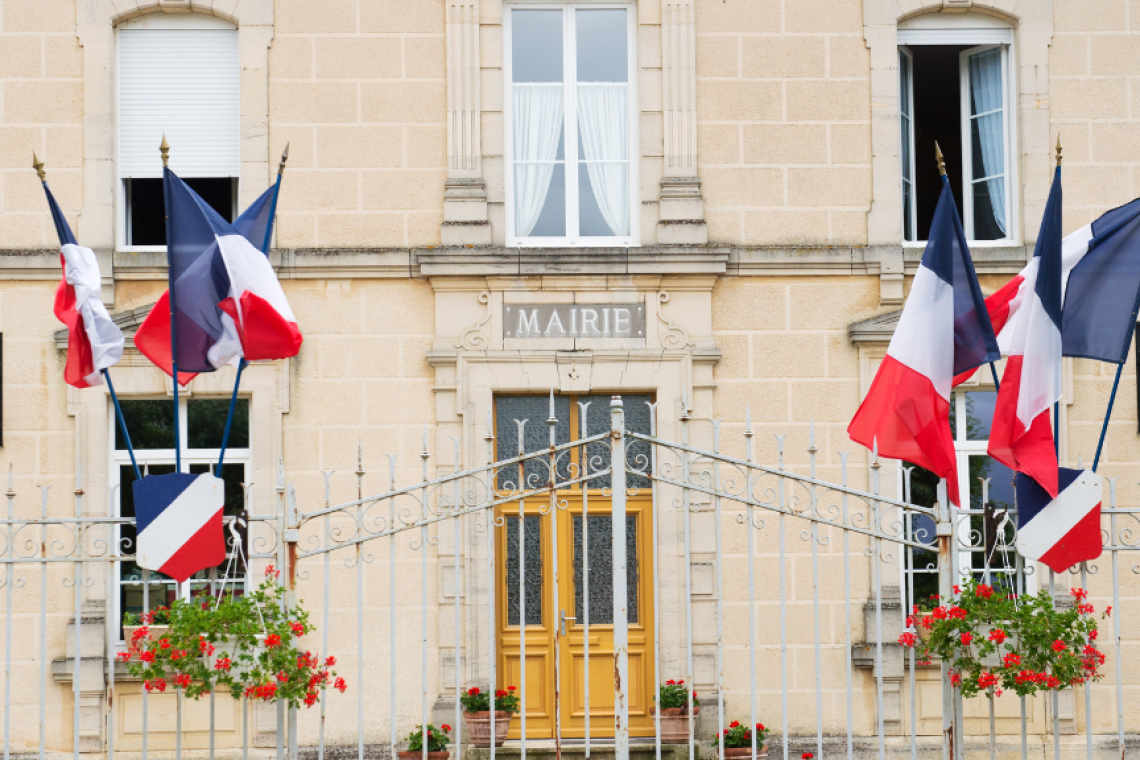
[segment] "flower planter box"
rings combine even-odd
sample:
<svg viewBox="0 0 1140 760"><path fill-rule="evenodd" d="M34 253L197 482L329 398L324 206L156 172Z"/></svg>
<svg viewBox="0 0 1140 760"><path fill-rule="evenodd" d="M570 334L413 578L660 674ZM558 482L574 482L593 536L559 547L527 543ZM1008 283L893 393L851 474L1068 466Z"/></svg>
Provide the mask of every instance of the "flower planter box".
<svg viewBox="0 0 1140 760"><path fill-rule="evenodd" d="M128 651L134 654L138 654L141 648L140 645L151 641L156 641L164 637L169 629L168 625L123 625L124 639ZM134 636L135 632L143 628L147 628L147 634L136 640Z"/></svg>
<svg viewBox="0 0 1140 760"><path fill-rule="evenodd" d="M690 736L690 717L687 707L678 707L676 708L663 708L660 712L660 739L663 744L687 744ZM693 715L699 714L701 708L693 707ZM656 707L651 707L651 714L656 714Z"/></svg>
<svg viewBox="0 0 1140 760"><path fill-rule="evenodd" d="M424 754L420 751L399 751L396 753L399 760L422 760ZM448 760L450 753L449 751L440 751L438 752L428 752L426 756L429 760Z"/></svg>
<svg viewBox="0 0 1140 760"><path fill-rule="evenodd" d="M464 712L468 738L474 747L487 748L491 747L492 729L491 711L481 711L479 712ZM496 747L502 746L506 740L512 715L510 711L496 711L494 715L494 741Z"/></svg>
<svg viewBox="0 0 1140 760"><path fill-rule="evenodd" d="M724 760L741 760L753 757L752 747L729 748L725 747L723 757ZM766 744L756 749L755 756L756 760L763 760L767 758L768 754L768 749Z"/></svg>

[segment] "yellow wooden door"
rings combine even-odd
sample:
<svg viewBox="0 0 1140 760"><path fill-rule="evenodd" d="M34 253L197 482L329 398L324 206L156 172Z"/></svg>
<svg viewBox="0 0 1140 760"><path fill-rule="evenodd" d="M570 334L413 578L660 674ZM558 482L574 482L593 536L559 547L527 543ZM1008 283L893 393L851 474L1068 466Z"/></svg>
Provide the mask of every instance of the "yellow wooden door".
<svg viewBox="0 0 1140 760"><path fill-rule="evenodd" d="M526 734L531 739L553 738L556 726L554 718L557 701L563 738L583 738L586 731L586 673L589 660L589 690L590 734L594 737L613 737L614 727L611 500L590 494L587 503L587 531L583 532L583 505L580 492L559 499L563 508L556 510L557 535L552 534L548 499L524 503L525 543L519 547L520 519L517 503L507 505L500 513L503 523L497 530L499 580L498 597L500 686L515 686L526 704ZM631 736L653 736L652 704L653 688L651 499L648 494L627 500L627 556L629 599L629 677L628 694ZM521 600L526 597L526 679L524 696L522 672ZM523 721L512 720L509 738L520 738ZM584 551L589 551L589 590L583 570ZM554 554L558 560L558 592L555 604ZM525 570L520 579L518 562L522 554ZM561 688L555 693L556 674L560 674ZM587 630L587 598L590 619Z"/></svg>
<svg viewBox="0 0 1140 760"><path fill-rule="evenodd" d="M590 735L598 738L614 736L611 517L608 475L591 479L584 499L580 483L555 492L557 508L552 508L550 493L523 500L505 503L497 509L496 548L499 687L515 686L524 702L528 739L553 738L560 722L564 738L586 736L586 664L588 648ZM652 705L654 684L652 627L652 502L649 479L630 474L627 504L627 580L629 592L629 674L628 695L631 735L653 736ZM516 421L554 419L557 444L578 440L584 428L592 434L609 427L610 395L545 397L497 396L494 404L498 459L510 459L518 453L520 439L525 437L524 451L535 451L545 445L549 431L543 424L527 426ZM523 482L529 489L548 480L550 471L539 462L504 468L495 479L503 495L515 493ZM623 395L628 429L648 434L650 395ZM581 447L562 452L557 469L559 481L570 482L585 464ZM590 444L591 469L608 460L608 447L603 443ZM523 720L511 721L509 738L521 737ZM647 459L648 447L633 442L630 448ZM582 565L589 564L589 593ZM583 533L583 506L589 523ZM524 641L526 682L523 692ZM587 598L590 618L587 639ZM582 563L588 549L589 563Z"/></svg>

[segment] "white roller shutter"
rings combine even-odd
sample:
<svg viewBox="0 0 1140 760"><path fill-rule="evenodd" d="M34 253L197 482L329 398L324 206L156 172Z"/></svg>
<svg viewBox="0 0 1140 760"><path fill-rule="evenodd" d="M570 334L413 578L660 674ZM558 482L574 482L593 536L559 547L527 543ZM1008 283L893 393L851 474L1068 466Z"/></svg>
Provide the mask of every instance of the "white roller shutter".
<svg viewBox="0 0 1140 760"><path fill-rule="evenodd" d="M124 178L162 177L162 166L159 148L164 132L171 146L170 167L182 177L239 177L240 166L239 56L237 30L167 29L125 29L118 32L119 62L119 175Z"/></svg>

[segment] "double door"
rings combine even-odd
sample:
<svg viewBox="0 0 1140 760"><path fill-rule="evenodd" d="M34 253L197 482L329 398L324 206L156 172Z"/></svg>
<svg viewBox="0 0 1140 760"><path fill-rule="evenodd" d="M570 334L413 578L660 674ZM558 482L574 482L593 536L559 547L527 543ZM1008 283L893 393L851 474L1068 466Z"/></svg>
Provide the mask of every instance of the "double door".
<svg viewBox="0 0 1140 760"><path fill-rule="evenodd" d="M508 504L499 512L504 521L497 536L498 588L496 594L499 631L498 668L500 685L523 689L523 640L525 634L525 684L526 734L528 739L553 738L559 719L562 738L586 737L588 709L590 737L604 738L614 736L613 589L611 501L592 490L585 499L579 491L559 496L559 507L549 514L550 498L524 502L521 517L518 503ZM629 723L631 736L652 736L654 728L651 707L653 703L652 500L647 489L627 498L626 539L629 637ZM510 738L521 737L522 720L512 720ZM525 608L525 626L519 626Z"/></svg>

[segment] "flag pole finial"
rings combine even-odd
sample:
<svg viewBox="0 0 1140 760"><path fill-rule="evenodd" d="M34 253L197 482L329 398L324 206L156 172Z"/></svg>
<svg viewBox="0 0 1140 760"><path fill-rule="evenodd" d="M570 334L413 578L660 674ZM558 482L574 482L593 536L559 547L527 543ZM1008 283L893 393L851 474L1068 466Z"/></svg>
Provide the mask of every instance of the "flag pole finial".
<svg viewBox="0 0 1140 760"><path fill-rule="evenodd" d="M1062 163L1062 146L1059 132L1057 137L1056 152L1056 164L1059 168Z"/></svg>
<svg viewBox="0 0 1140 760"><path fill-rule="evenodd" d="M38 159L38 157L33 150L33 163L32 165L36 172L41 182L46 182L46 173L44 169L44 162Z"/></svg>
<svg viewBox="0 0 1140 760"><path fill-rule="evenodd" d="M944 157L936 140L935 142L935 152L938 168L941 176L945 177L947 176Z"/></svg>
<svg viewBox="0 0 1140 760"><path fill-rule="evenodd" d="M288 141L282 153L278 169L278 175L282 175L285 169L286 163L288 158L289 150L289 144Z"/></svg>
<svg viewBox="0 0 1140 760"><path fill-rule="evenodd" d="M170 147L164 132L162 141L159 147L164 168L168 166Z"/></svg>

